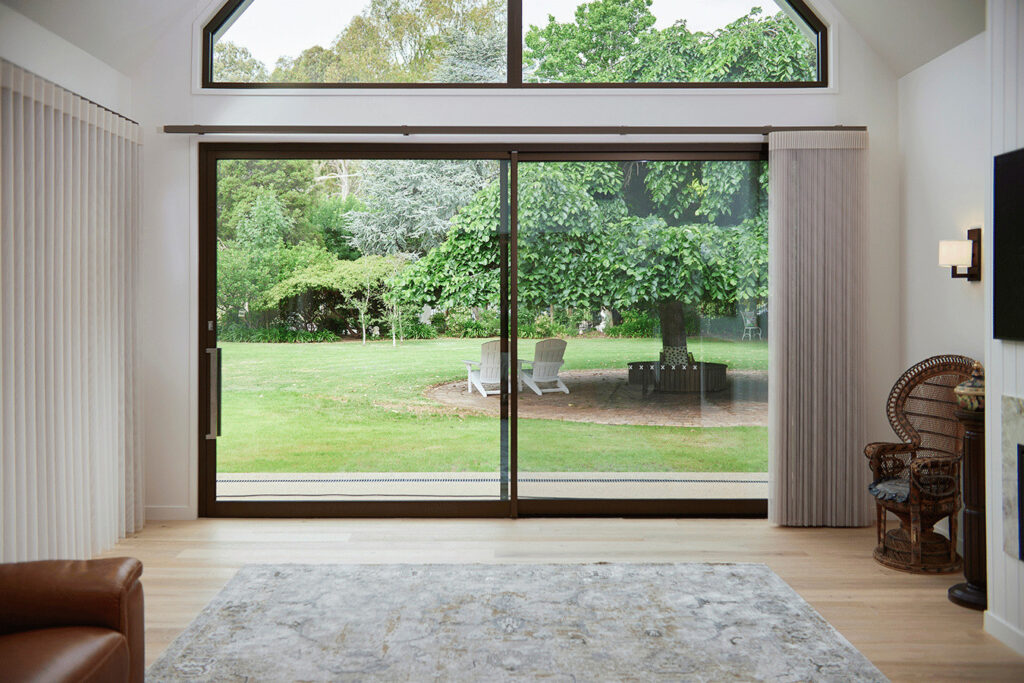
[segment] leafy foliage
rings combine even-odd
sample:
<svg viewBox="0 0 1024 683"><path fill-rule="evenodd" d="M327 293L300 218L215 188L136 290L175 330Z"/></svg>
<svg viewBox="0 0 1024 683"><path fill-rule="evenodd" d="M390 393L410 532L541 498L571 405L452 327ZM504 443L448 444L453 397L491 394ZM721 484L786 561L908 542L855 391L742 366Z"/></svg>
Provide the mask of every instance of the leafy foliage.
<svg viewBox="0 0 1024 683"><path fill-rule="evenodd" d="M613 337L636 338L647 338L656 336L658 328L658 320L645 311L641 310L624 311L622 323L611 327L606 330L607 335Z"/></svg>
<svg viewBox="0 0 1024 683"><path fill-rule="evenodd" d="M504 27L497 27L479 34L459 34L455 36L445 56L438 65L432 76L432 81L440 83L500 83L506 81L507 63L507 38Z"/></svg>
<svg viewBox="0 0 1024 683"><path fill-rule="evenodd" d="M507 10L504 0L371 0L366 8L344 27L330 47L312 46L295 57L279 59L269 80L277 82L345 82L396 83L432 81L463 82L485 78L490 82L505 80L505 66L503 56L497 72L492 67L496 61L493 41L486 37L501 29L503 38ZM466 60L471 58L480 58L480 62Z"/></svg>
<svg viewBox="0 0 1024 683"><path fill-rule="evenodd" d="M268 78L267 70L264 64L253 56L247 48L223 40L218 42L214 45L213 64L213 80L221 82L266 82Z"/></svg>
<svg viewBox="0 0 1024 683"><path fill-rule="evenodd" d="M258 197L269 192L275 196L290 219L292 228L281 237L291 244L310 237L314 232L307 217L311 208L322 196L315 181L316 176L314 162L307 160L272 160L226 159L218 161L217 170L218 179L217 197L218 235L223 239L232 239L240 219L255 203Z"/></svg>
<svg viewBox="0 0 1024 683"><path fill-rule="evenodd" d="M217 289L218 309L222 317L230 322L242 322L251 326L261 321L259 314L272 306L273 302L268 296L268 292L281 277L285 264L286 248L282 237L292 229L293 221L286 213L282 204L272 192L263 191L257 193L254 204L238 218L235 240L218 242L217 269Z"/></svg>
<svg viewBox="0 0 1024 683"><path fill-rule="evenodd" d="M572 21L561 23L549 16L547 25L529 27L524 39L524 81L533 82L601 83L606 82L785 82L813 80L816 72L816 49L793 20L781 12L765 16L759 7L719 30L709 33L689 31L684 20L659 30L651 10L652 0L596 0L578 5ZM369 4L344 27L329 47L313 45L294 57L281 57L271 72L245 48L223 40L214 45L214 78L218 81L307 83L338 82L395 83L418 82L505 82L507 65L507 6L505 0L370 0Z"/></svg>
<svg viewBox="0 0 1024 683"><path fill-rule="evenodd" d="M361 253L383 255L401 253L425 254L444 240L452 218L460 208L469 202L479 190L496 177L497 165L494 161L474 160L374 160L365 162L361 168L361 191L366 210L352 212L349 226L352 236L352 243Z"/></svg>
<svg viewBox="0 0 1024 683"><path fill-rule="evenodd" d="M793 21L781 12L771 16L761 16L762 9L754 6L749 14L712 33L690 32L684 20L659 31L650 8L653 0L596 0L578 6L573 22L559 23L552 16L543 27L531 26L525 36L524 69L527 81L540 82L595 83L610 82L636 83L649 82L777 82L814 80L816 71L816 49Z"/></svg>
<svg viewBox="0 0 1024 683"><path fill-rule="evenodd" d="M530 74L529 80L544 82L637 82L635 69L624 57L634 52L642 36L657 35L653 30L655 18L649 10L653 0L600 0L579 5L575 13L575 22L559 23L551 16L546 26L540 28L531 26L525 37L524 66Z"/></svg>
<svg viewBox="0 0 1024 683"><path fill-rule="evenodd" d="M312 331L302 330L297 330L281 326L277 326L266 328L251 328L236 324L225 326L218 330L218 340L226 342L294 343L334 342L338 340L338 336L327 330Z"/></svg>
<svg viewBox="0 0 1024 683"><path fill-rule="evenodd" d="M449 335L455 337L480 338L495 337L499 335L499 322L498 313L491 309L479 309L474 317L473 311L463 308L455 308L445 316L445 329Z"/></svg>
<svg viewBox="0 0 1024 683"><path fill-rule="evenodd" d="M315 232L321 235L325 248L342 260L353 260L359 257L360 251L352 245L352 234L349 228L352 219L351 214L356 211L364 210L364 205L353 195L343 198L336 196L326 198L309 208L308 220Z"/></svg>
<svg viewBox="0 0 1024 683"><path fill-rule="evenodd" d="M646 216L630 215L624 195L628 182L622 166L614 163L527 163L520 167L519 206L519 301L521 308L538 310L551 306L585 310L646 307L664 300L678 300L693 306L729 306L738 300L760 301L766 297L767 234L765 217L758 202L745 209L738 225L720 226L713 223L669 224L661 214L672 214L680 200L669 192L661 201L651 200L652 213ZM446 241L407 269L398 280L395 287L410 305L430 304L439 308L496 306L498 298L498 201L496 184L482 191L455 216ZM748 184L758 186L758 166L743 162ZM719 193L703 191L702 195L720 202ZM734 162L708 162L704 167ZM740 213L729 201L729 212ZM659 173L669 174L668 166Z"/></svg>
<svg viewBox="0 0 1024 683"><path fill-rule="evenodd" d="M218 165L219 305L223 320L247 327L347 332L356 324L365 336L371 323L414 337L433 333L414 316L426 304L442 309L446 334L490 336L497 333L499 201L496 164L491 161L286 161L224 160ZM523 335L573 334L589 325L597 309L619 310L624 322L609 334L651 334L651 312L666 302L681 302L688 309L723 314L764 301L767 294L766 165L757 162L625 161L533 163L520 166L519 209L519 302ZM713 34L691 33L682 22L659 31L650 10L652 0L598 0L580 5L572 22L530 28L526 39L532 79L597 82L769 80L812 79L814 49L784 15L762 16L758 9ZM328 50L316 48L278 64L274 78L305 80L424 80L485 82L504 72L505 40L499 19L505 5L487 0L374 0ZM259 67L244 50L226 48L221 58L257 77Z"/></svg>

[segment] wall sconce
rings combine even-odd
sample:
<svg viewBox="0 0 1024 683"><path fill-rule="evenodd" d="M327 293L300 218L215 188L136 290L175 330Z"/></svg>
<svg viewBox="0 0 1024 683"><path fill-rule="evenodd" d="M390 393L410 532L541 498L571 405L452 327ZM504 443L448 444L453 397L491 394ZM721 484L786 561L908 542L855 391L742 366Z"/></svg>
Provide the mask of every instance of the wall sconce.
<svg viewBox="0 0 1024 683"><path fill-rule="evenodd" d="M964 278L970 281L981 281L981 228L972 228L967 231L967 240L939 241L939 267L950 267L952 271L951 278ZM960 272L958 268L966 269Z"/></svg>

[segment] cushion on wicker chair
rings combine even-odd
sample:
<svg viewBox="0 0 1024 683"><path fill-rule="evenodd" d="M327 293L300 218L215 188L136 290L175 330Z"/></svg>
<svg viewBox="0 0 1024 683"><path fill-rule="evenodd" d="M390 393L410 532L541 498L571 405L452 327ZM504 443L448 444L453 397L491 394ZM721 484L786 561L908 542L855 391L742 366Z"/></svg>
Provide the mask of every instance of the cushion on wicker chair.
<svg viewBox="0 0 1024 683"><path fill-rule="evenodd" d="M910 492L910 485L909 480L903 479L886 479L871 483L868 488L870 493L879 500L889 500L899 502L907 502Z"/></svg>

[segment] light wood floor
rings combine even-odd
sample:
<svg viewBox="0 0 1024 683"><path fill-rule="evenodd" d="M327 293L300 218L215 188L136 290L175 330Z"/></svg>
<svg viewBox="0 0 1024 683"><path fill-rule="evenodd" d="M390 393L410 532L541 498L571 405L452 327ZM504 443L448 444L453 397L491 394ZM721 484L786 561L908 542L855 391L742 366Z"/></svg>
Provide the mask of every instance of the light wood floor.
<svg viewBox="0 0 1024 683"><path fill-rule="evenodd" d="M105 556L131 555L144 562L147 664L153 661L241 566L248 563L513 563L640 562L765 562L894 681L977 680L1024 681L1024 660L982 631L982 615L947 602L946 588L957 581L951 576L913 576L883 568L871 559L874 529L780 529L760 520L527 519L523 520L202 520L191 522L152 522L138 534L121 542Z"/></svg>

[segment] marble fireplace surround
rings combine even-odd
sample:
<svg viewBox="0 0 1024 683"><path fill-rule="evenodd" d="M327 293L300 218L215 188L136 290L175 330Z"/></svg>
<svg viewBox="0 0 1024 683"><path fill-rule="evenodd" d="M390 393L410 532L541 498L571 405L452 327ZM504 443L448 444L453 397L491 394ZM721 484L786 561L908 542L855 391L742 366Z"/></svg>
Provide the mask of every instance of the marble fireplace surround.
<svg viewBox="0 0 1024 683"><path fill-rule="evenodd" d="M1002 468L1003 502L1002 506L1004 539L1004 550L1011 556L1018 559L1022 556L1020 544L1020 500L1018 500L1018 464L1019 454L1024 446L1024 399L1010 396L1002 396Z"/></svg>

